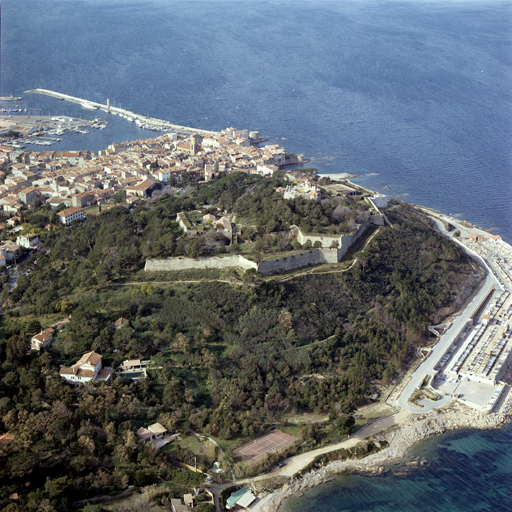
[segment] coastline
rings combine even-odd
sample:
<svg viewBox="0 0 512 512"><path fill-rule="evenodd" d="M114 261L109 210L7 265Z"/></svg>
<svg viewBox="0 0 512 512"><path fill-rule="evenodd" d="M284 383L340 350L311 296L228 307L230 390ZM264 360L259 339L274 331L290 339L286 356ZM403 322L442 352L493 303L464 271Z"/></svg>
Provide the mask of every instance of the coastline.
<svg viewBox="0 0 512 512"><path fill-rule="evenodd" d="M286 507L289 498L310 488L329 482L336 474L353 473L362 473L373 474L384 473L389 467L403 460L414 446L427 439L446 432L462 429L489 429L498 428L510 420L512 413L512 393L509 387L498 412L487 414L476 411L458 402L451 403L430 413L422 414L409 413L404 416L403 420L389 429L373 436L376 441L386 440L390 445L379 452L360 459L351 459L340 461L334 461L323 467L306 474L296 481L291 481L279 489L264 496L251 510L258 512L287 512Z"/></svg>

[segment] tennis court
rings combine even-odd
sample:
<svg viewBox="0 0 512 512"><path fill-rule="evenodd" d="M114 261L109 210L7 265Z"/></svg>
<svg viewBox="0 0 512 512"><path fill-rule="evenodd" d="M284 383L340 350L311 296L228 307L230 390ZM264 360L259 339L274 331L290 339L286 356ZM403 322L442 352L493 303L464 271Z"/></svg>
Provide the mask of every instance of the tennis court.
<svg viewBox="0 0 512 512"><path fill-rule="evenodd" d="M276 430L259 437L248 443L236 449L234 452L235 457L243 461L251 462L259 459L269 452L281 449L286 447L298 439L295 437Z"/></svg>

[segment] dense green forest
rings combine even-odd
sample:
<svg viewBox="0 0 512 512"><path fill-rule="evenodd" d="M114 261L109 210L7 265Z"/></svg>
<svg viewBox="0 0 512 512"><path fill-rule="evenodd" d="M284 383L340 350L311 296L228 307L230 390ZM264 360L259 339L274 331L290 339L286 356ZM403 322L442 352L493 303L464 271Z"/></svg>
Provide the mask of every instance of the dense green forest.
<svg viewBox="0 0 512 512"><path fill-rule="evenodd" d="M394 227L382 227L349 270L323 274L298 275L286 281L279 278L240 280L237 285L220 282L139 282L145 258L186 253L189 242L176 228L175 213L208 204L211 211L222 211L232 205L238 216L254 224L256 238L294 223L313 230L338 229L339 224L364 215L366 209L339 198L323 203L285 200L271 190L283 182L236 174L207 184L187 186L183 193L165 196L131 210L118 206L68 228L58 227L44 235L45 250L30 257L24 266L33 270L20 278L16 290L1 295L12 310L3 314L0 335L0 431L14 434L14 442L0 449L0 506L8 505L11 492L24 493L24 510L38 510L38 504L47 502L48 510L65 510L71 500L176 477L168 457L136 442L135 431L158 420L171 431L191 429L223 439L249 438L290 414L308 411L329 414L331 429L343 435L349 425L348 412L369 400L381 384L389 384L411 357L413 347L425 341L426 327L440 308L451 304L474 270L467 256L454 244L434 231L426 218L400 203L386 212ZM104 364L117 367L124 359L153 359L159 368L138 384L116 376L111 384L102 383L74 390L58 376L59 366L72 364L84 353L92 349L104 356ZM69 317L69 321L56 336L56 341L41 353L27 353L30 336L51 322ZM45 225L53 213L41 209L26 214L23 220L33 226ZM129 320L129 325L115 332L114 321L121 316Z"/></svg>

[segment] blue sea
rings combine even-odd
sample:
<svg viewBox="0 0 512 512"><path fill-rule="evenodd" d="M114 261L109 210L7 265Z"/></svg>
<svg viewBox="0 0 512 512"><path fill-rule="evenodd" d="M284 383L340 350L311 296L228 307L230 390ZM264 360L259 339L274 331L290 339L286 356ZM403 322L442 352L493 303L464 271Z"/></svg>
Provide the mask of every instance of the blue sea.
<svg viewBox="0 0 512 512"><path fill-rule="evenodd" d="M356 172L358 184L413 203L422 204L468 220L483 228L490 228L512 243L512 5L511 1L275 0L1 0L0 95L21 95L26 107L41 108L44 114L107 118L109 128L86 135L69 134L52 149L103 149L113 142L157 136L119 117L84 110L80 106L23 91L39 87L111 104L183 125L218 130L229 126L257 130L270 141L311 159L309 165L324 173ZM512 510L496 488L500 482L512 483L511 467L497 462L503 453L510 459L510 431L462 434L461 439L434 441L436 464L406 478L388 476L381 478L351 477L317 489L290 504L289 510L374 510Z"/></svg>
<svg viewBox="0 0 512 512"><path fill-rule="evenodd" d="M486 431L466 431L454 432L428 440L412 451L411 457L421 457L427 461L428 466L412 469L404 464L393 467L391 473L375 476L352 475L336 477L333 481L308 491L301 497L294 497L287 504L285 512L481 512L510 512L512 508L512 459L509 454L512 441L512 430L509 426L498 430Z"/></svg>

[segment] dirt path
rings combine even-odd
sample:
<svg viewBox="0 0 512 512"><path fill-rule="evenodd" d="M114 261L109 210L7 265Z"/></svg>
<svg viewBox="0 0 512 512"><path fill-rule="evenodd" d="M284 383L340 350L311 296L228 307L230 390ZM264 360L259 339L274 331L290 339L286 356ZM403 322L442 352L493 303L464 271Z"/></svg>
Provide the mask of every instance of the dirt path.
<svg viewBox="0 0 512 512"><path fill-rule="evenodd" d="M202 283L218 282L225 283L233 285L241 285L245 284L241 281L233 281L221 279L200 279L196 280L186 280L164 281L140 281L121 283L113 283L108 286L134 286L146 284L171 285L173 284Z"/></svg>

